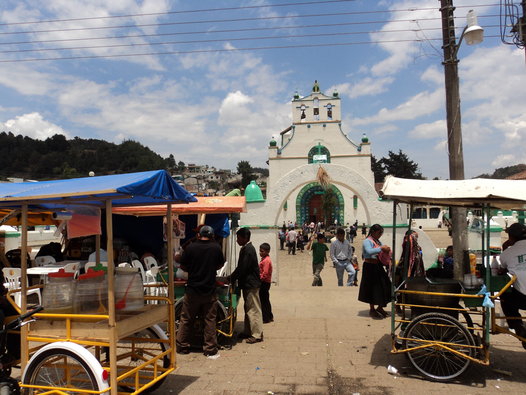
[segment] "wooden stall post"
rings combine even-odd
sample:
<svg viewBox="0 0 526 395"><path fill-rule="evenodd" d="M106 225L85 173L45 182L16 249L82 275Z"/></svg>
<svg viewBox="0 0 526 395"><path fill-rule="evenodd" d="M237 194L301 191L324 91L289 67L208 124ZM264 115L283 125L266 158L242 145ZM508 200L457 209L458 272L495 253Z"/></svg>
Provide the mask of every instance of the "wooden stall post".
<svg viewBox="0 0 526 395"><path fill-rule="evenodd" d="M107 249L108 264L107 269L108 295L109 326L110 354L110 365L112 369L110 373L110 385L112 390L112 394L117 393L117 378L118 374L117 367L117 349L118 337L116 325L115 299L114 276L114 262L113 239L112 212L112 204L111 200L107 200L105 204L106 214Z"/></svg>
<svg viewBox="0 0 526 395"><path fill-rule="evenodd" d="M101 242L101 238L99 234L95 235L95 244L96 258L95 260L98 265L100 262L100 254Z"/></svg>
<svg viewBox="0 0 526 395"><path fill-rule="evenodd" d="M23 314L27 312L27 263L27 254L28 232L28 204L22 204L22 212L21 251L21 277L20 281L21 285L21 313ZM27 326L22 326L20 339L21 343L21 371L24 370L29 358L28 354L29 350L27 338L28 332Z"/></svg>
<svg viewBox="0 0 526 395"><path fill-rule="evenodd" d="M173 251L174 243L173 220L172 209L172 205L170 202L167 206L167 246L168 284L168 297L171 301L175 301L174 286L174 249ZM174 310L172 307L168 318L170 322L168 324L170 347L171 350L170 359L175 367L175 334L176 336L174 323L175 317L170 316Z"/></svg>

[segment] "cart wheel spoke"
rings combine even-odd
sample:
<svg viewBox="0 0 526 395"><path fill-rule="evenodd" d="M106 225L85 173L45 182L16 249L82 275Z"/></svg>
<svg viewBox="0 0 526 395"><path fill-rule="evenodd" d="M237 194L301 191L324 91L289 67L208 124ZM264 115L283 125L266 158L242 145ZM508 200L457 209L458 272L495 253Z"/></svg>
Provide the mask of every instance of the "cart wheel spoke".
<svg viewBox="0 0 526 395"><path fill-rule="evenodd" d="M44 352L31 362L27 369L23 383L37 386L45 386L98 391L99 389L94 373L84 360L72 351L63 349L51 349ZM26 389L24 394L36 394L43 391L36 389ZM72 392L60 392L63 393L79 393L74 389Z"/></svg>
<svg viewBox="0 0 526 395"><path fill-rule="evenodd" d="M473 338L467 329L453 317L442 313L428 313L416 317L406 328L405 335L408 339L404 343L404 348L409 350L407 354L412 363L419 372L430 379L438 381L445 381L450 380L460 375L468 368L470 361L467 357L472 357L474 353L474 349L470 347L475 345ZM460 356L437 345L414 350L409 349L437 341L442 343L458 352L463 353L466 357Z"/></svg>

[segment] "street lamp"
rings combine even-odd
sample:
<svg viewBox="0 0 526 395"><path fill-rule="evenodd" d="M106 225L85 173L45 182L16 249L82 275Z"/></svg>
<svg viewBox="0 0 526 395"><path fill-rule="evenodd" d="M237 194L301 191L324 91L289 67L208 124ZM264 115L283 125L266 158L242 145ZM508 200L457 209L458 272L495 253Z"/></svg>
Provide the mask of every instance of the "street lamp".
<svg viewBox="0 0 526 395"><path fill-rule="evenodd" d="M441 4L444 62L446 101L447 135L449 162L449 172L451 181L464 179L464 168L461 123L461 118L457 53L464 38L469 45L481 43L483 37L483 29L477 25L477 17L474 11L470 10L467 15L467 24L462 33L458 45L456 43L454 20L454 11L453 0L440 0ZM454 278L461 280L465 271L464 265L467 260L467 241L466 210L461 208L451 208L451 214L454 266Z"/></svg>

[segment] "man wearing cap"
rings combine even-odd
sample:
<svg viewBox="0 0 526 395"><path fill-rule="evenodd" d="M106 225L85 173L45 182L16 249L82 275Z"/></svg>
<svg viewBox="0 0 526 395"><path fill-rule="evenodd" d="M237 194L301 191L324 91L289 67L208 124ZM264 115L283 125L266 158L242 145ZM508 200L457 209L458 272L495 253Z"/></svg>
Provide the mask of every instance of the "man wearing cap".
<svg viewBox="0 0 526 395"><path fill-rule="evenodd" d="M501 270L506 270L511 274L516 276L517 278L510 291L501 295L501 303L504 314L508 317L520 317L519 309L526 309L526 230L525 226L519 223L513 223L506 231L509 237L508 245L512 244L501 253L500 260ZM509 328L514 329L517 335L526 338L526 328L523 327L522 320L507 320Z"/></svg>
<svg viewBox="0 0 526 395"><path fill-rule="evenodd" d="M188 354L195 320L197 316L202 317L204 322L204 342L203 349L205 356L215 356L218 352L216 329L217 298L216 293L216 271L223 267L225 261L219 244L214 241L214 231L210 226L206 225L200 228L196 241L187 246L181 257L181 268L188 273L188 278L177 336L177 353Z"/></svg>

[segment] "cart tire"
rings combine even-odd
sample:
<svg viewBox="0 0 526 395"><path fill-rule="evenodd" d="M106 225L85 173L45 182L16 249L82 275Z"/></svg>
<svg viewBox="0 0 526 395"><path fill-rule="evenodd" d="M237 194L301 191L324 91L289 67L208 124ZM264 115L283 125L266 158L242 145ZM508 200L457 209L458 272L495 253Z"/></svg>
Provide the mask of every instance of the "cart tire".
<svg viewBox="0 0 526 395"><path fill-rule="evenodd" d="M102 377L103 368L92 354L83 347L76 344L65 342L56 342L48 345L38 351L30 360L23 374L22 383L31 385L55 387L70 387L76 389L80 389L96 391L102 391L108 388L107 382ZM36 394L49 391L47 390L28 388L22 388L22 393L27 395L32 394ZM79 394L74 390L71 392L66 391L60 393L70 393Z"/></svg>
<svg viewBox="0 0 526 395"><path fill-rule="evenodd" d="M127 354L132 353L131 357L126 355L126 359L119 361L119 364L123 364L123 362L127 362L130 367L138 366L147 360L162 352L166 351L167 347L165 343L155 343L146 341L142 343L139 341L134 341L123 339L118 346L120 351ZM154 325L130 336L130 338L148 338L156 340L168 340L168 338L162 329L158 325ZM134 376L132 375L127 381L119 382L119 389L124 392L134 392L136 389L134 385ZM156 390L162 385L166 378L165 377L140 393L148 393ZM145 379L144 384L152 379L151 373L147 371L143 371L140 376ZM162 361L162 367L166 369L170 366L170 358L167 354Z"/></svg>
<svg viewBox="0 0 526 395"><path fill-rule="evenodd" d="M449 381L461 375L470 366L470 360L466 357L475 357L475 342L470 332L456 319L446 314L440 313L427 313L418 316L410 322L405 331L405 337L409 340L404 340L404 347L407 351L408 357L415 368L424 376L434 381ZM465 358L438 346L432 346L410 351L411 348L422 346L430 341L444 342L450 348L465 355Z"/></svg>
<svg viewBox="0 0 526 395"><path fill-rule="evenodd" d="M204 335L203 321L198 315L194 323L194 329L193 336L190 343L192 348L202 348ZM229 328L229 322L225 320L227 316L227 311L223 304L219 301L217 301L217 314L216 316L217 328L224 332L228 332ZM174 309L175 309L175 320L176 334L180 324L180 319L182 312L183 303L183 299L181 299L176 302ZM218 345L225 341L225 336L218 333L217 334Z"/></svg>

